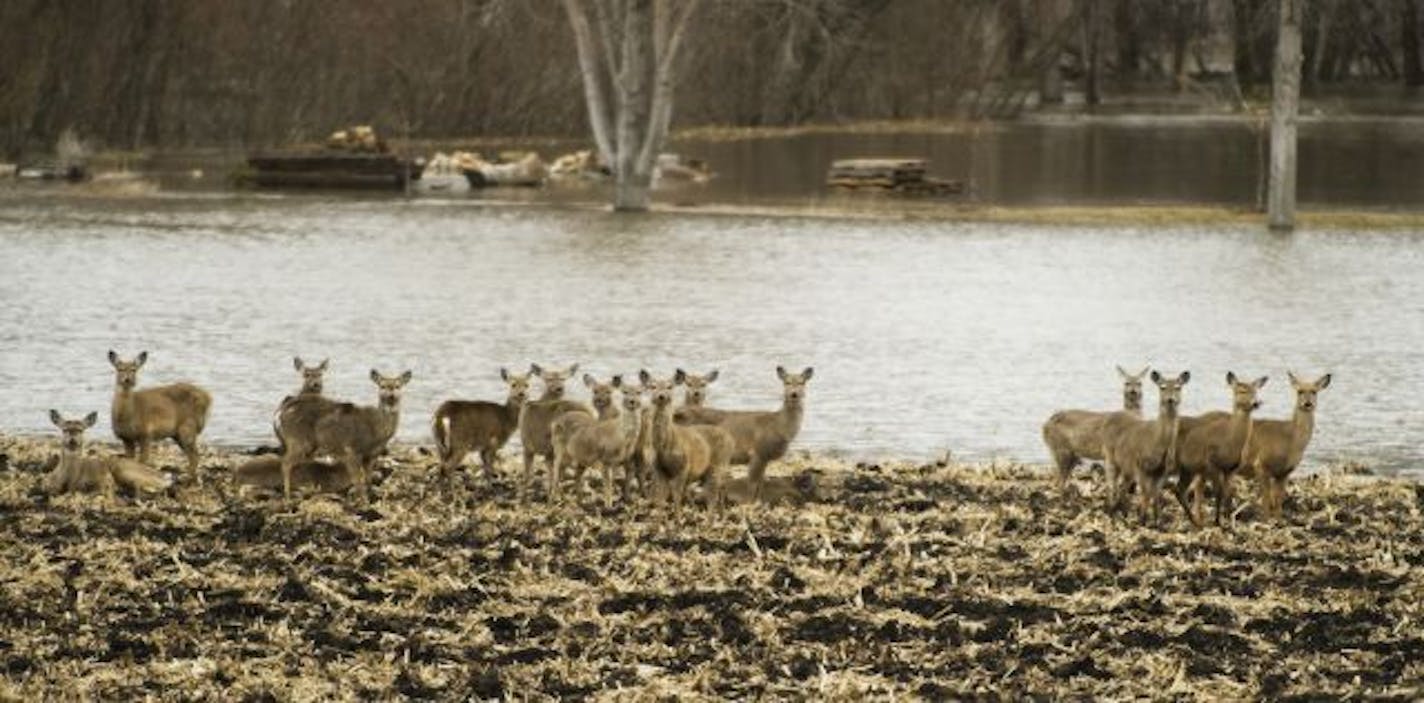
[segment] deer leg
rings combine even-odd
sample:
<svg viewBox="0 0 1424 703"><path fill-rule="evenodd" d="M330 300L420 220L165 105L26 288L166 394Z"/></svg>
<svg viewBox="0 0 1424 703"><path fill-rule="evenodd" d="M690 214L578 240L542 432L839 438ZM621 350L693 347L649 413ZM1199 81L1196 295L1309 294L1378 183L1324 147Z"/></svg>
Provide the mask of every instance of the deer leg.
<svg viewBox="0 0 1424 703"><path fill-rule="evenodd" d="M138 440L139 461L144 464L148 465L150 460L150 440L146 436Z"/></svg>
<svg viewBox="0 0 1424 703"><path fill-rule="evenodd" d="M368 495L367 476L365 467L353 449L348 448L343 454L343 461L357 488L359 501L364 504L368 501Z"/></svg>
<svg viewBox="0 0 1424 703"><path fill-rule="evenodd" d="M676 478L672 488L673 512L674 515L679 515L686 496L687 484L687 473L684 469Z"/></svg>
<svg viewBox="0 0 1424 703"><path fill-rule="evenodd" d="M480 451L483 473L485 478L490 481L495 480L495 470L496 450L487 447Z"/></svg>
<svg viewBox="0 0 1424 703"><path fill-rule="evenodd" d="M604 486L604 498L605 508L611 509L614 503L613 490L613 468L611 462L603 461L601 464Z"/></svg>
<svg viewBox="0 0 1424 703"><path fill-rule="evenodd" d="M288 452L284 454L281 466L281 470L283 482L283 489L284 501L289 505L291 504L292 490L292 475L296 460L296 453L289 447Z"/></svg>
<svg viewBox="0 0 1424 703"><path fill-rule="evenodd" d="M534 452L526 447L523 452L524 475L520 485L519 493L521 501L527 501L531 488L533 477L533 462Z"/></svg>
<svg viewBox="0 0 1424 703"><path fill-rule="evenodd" d="M136 453L137 444L134 440L128 439L122 439L121 441L124 447L124 456L127 458L134 458Z"/></svg>
<svg viewBox="0 0 1424 703"><path fill-rule="evenodd" d="M196 486L202 487L202 480L199 471L199 464L200 456L197 444L197 434L194 428L187 427L180 429L175 439L187 458L188 470L192 477Z"/></svg>
<svg viewBox="0 0 1424 703"><path fill-rule="evenodd" d="M751 459L748 476L752 485L752 490L753 502L760 502L763 498L763 493L765 472L768 462L760 456L754 454Z"/></svg>

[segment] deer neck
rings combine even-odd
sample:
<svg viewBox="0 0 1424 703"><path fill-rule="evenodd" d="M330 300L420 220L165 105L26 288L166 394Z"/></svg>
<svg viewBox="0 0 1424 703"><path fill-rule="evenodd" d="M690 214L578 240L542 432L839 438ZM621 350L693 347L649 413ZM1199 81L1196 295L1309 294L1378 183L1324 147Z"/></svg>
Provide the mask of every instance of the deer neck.
<svg viewBox="0 0 1424 703"><path fill-rule="evenodd" d="M378 430L383 437L387 439L394 435L395 431L398 426L400 413L400 406L398 401L394 403L378 402L377 411Z"/></svg>
<svg viewBox="0 0 1424 703"><path fill-rule="evenodd" d="M660 454L671 448L672 440L672 406L669 402L667 405L655 406L652 420L651 433L652 444Z"/></svg>
<svg viewBox="0 0 1424 703"><path fill-rule="evenodd" d="M1291 439L1288 454L1289 459L1288 465L1292 467L1298 466L1313 435L1314 423L1314 411L1307 412L1296 409L1292 419L1292 428Z"/></svg>
<svg viewBox="0 0 1424 703"><path fill-rule="evenodd" d="M641 430L641 412L635 411L623 411L618 417L618 426L622 437L624 441L624 446L630 446L636 443Z"/></svg>
<svg viewBox="0 0 1424 703"><path fill-rule="evenodd" d="M513 423L517 423L521 414L524 403L518 401L512 397L508 397L503 407L505 419Z"/></svg>
<svg viewBox="0 0 1424 703"><path fill-rule="evenodd" d="M80 468L84 459L83 454L83 449L75 450L71 450L61 447L59 462L57 468L63 475L74 475Z"/></svg>
<svg viewBox="0 0 1424 703"><path fill-rule="evenodd" d="M1157 427L1157 445L1159 452L1165 453L1169 465L1175 464L1178 435L1179 415L1176 406L1161 405L1156 423Z"/></svg>
<svg viewBox="0 0 1424 703"><path fill-rule="evenodd" d="M804 414L804 400L793 403L784 399L783 404L778 414L784 434L788 437L794 437L799 434Z"/></svg>
<svg viewBox="0 0 1424 703"><path fill-rule="evenodd" d="M1238 406L1234 407L1228 426L1227 447L1233 449L1235 454L1243 451L1250 438L1252 423L1251 417L1254 406L1250 405L1244 407Z"/></svg>
<svg viewBox="0 0 1424 703"><path fill-rule="evenodd" d="M120 384L116 384L111 406L111 421L116 430L128 428L130 424L129 419L133 417L132 408L134 400L134 393L133 389Z"/></svg>

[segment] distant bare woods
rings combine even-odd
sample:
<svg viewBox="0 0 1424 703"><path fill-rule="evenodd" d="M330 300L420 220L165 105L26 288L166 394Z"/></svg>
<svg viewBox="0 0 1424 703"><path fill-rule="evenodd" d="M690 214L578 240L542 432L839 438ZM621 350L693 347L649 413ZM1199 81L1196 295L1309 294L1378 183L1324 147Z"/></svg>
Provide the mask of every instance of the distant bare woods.
<svg viewBox="0 0 1424 703"><path fill-rule="evenodd" d="M0 3L0 155L48 149L66 127L96 146L121 149L269 145L319 138L338 126L371 122L389 136L434 138L486 135L585 136L588 132L575 48L566 15L555 0L6 0ZM1092 101L1137 90L1207 92L1231 100L1269 87L1276 0L706 0L692 22L678 80L674 125L783 125L844 120L998 116L1062 98L1065 84ZM1412 85L1424 83L1420 46L1421 0L1308 0L1302 27L1305 92L1327 84L1378 82Z"/></svg>

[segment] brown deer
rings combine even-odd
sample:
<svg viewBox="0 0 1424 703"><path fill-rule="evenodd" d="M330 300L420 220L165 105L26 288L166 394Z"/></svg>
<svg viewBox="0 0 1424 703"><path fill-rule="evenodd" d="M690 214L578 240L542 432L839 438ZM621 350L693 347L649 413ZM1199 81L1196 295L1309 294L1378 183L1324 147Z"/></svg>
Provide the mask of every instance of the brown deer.
<svg viewBox="0 0 1424 703"><path fill-rule="evenodd" d="M283 398L273 416L273 430L278 442L278 455L284 454L286 445L281 432L281 428L278 420L284 407L298 397L309 396L320 396L324 388L324 374L328 367L329 359L323 359L317 366L307 366L300 357L293 357L294 368L300 375L302 379L302 384L296 394L287 396Z"/></svg>
<svg viewBox="0 0 1424 703"><path fill-rule="evenodd" d="M1168 378L1154 370L1149 377L1159 388L1159 411L1156 420L1144 420L1129 412L1113 413L1107 422L1105 452L1108 471L1108 504L1110 510L1116 510L1124 493L1121 486L1123 477L1132 479L1136 484L1140 515L1156 524L1160 517L1160 500L1162 487L1171 469L1175 469L1178 434L1178 416L1183 386L1190 380L1190 373L1185 371L1175 378Z"/></svg>
<svg viewBox="0 0 1424 703"><path fill-rule="evenodd" d="M173 482L169 476L148 466L126 458L112 457L101 458L85 456L84 451L85 444L84 433L97 422L97 413L91 412L83 420L65 420L56 410L50 410L50 419L62 432L59 461L53 470L45 477L43 485L46 492L54 496L68 492L96 492L111 500L115 497L117 485L123 485L137 492L157 493L167 490Z"/></svg>
<svg viewBox="0 0 1424 703"><path fill-rule="evenodd" d="M650 437L653 454L650 473L660 487L665 504L670 498L674 514L680 512L689 485L694 482L700 482L711 491L709 503L715 501L720 509L725 497L723 478L713 463L712 448L708 442L706 433L693 426L679 425L673 421L673 387L679 383L677 375L672 379L654 379L645 369L640 374L640 381L649 392L653 410ZM735 439L723 446L724 452L735 451Z"/></svg>
<svg viewBox="0 0 1424 703"><path fill-rule="evenodd" d="M727 431L735 441L735 448L730 463L748 465L750 478L755 486L754 496L760 500L767 465L772 461L782 458L799 432L804 414L805 386L812 377L814 369L807 367L799 374L790 373L779 365L776 372L783 384L783 403L780 409L773 411L735 411L688 407L680 408L676 415L677 423L691 425L716 425ZM679 375L674 381L686 378Z"/></svg>
<svg viewBox="0 0 1424 703"><path fill-rule="evenodd" d="M479 452L485 477L492 480L498 452L518 428L521 411L528 397L530 379L528 374L513 374L501 367L500 374L507 387L506 401L502 404L486 401L447 400L438 407L433 417L432 428L443 481L448 488L456 469L470 452Z"/></svg>
<svg viewBox="0 0 1424 703"><path fill-rule="evenodd" d="M1252 412L1259 406L1257 395L1268 379L1264 376L1254 381L1239 380L1232 371L1225 377L1233 395L1232 413L1211 413L1195 418L1179 418L1175 495L1196 526L1204 525L1203 492L1206 484L1210 484L1215 496L1214 523L1220 525L1224 508L1229 515L1233 490L1232 478L1243 462L1244 451L1252 432ZM1189 506L1185 496L1190 488L1195 495Z"/></svg>
<svg viewBox="0 0 1424 703"><path fill-rule="evenodd" d="M719 372L716 368L704 375L691 374L680 369L676 369L676 375L683 378L684 396L683 407L690 407L699 408L704 407L707 393L707 386L719 378Z"/></svg>
<svg viewBox="0 0 1424 703"><path fill-rule="evenodd" d="M580 428L605 420L613 420L619 417L620 412L614 400L614 394L622 385L621 376L613 376L609 382L600 382L590 374L584 374L583 381L591 393L591 401L596 415L588 415L586 407L556 416L550 426L550 439L555 457L551 465L550 491L554 498L560 492L564 466L559 463L558 457L563 450L561 442L574 435Z"/></svg>
<svg viewBox="0 0 1424 703"><path fill-rule="evenodd" d="M313 460L299 463L292 470L292 484L299 488L310 488L322 493L340 493L346 491L353 484L346 465L325 461ZM282 457L277 455L266 455L253 458L241 464L234 470L233 478L235 485L276 492L283 491Z"/></svg>
<svg viewBox="0 0 1424 703"><path fill-rule="evenodd" d="M111 408L111 422L115 435L124 445L126 457L133 458L137 449L138 462L149 464L150 446L154 440L173 438L187 457L188 471L197 486L202 484L198 470L199 458L198 438L205 426L212 400L208 392L190 383L180 383L135 390L138 372L149 356L144 350L131 362L121 360L111 349L107 356L116 373L116 386Z"/></svg>
<svg viewBox="0 0 1424 703"><path fill-rule="evenodd" d="M563 399L567 379L577 372L578 364L574 364L564 372L542 368L536 364L531 364L531 374L540 378L545 386L540 399L524 403L519 420L519 430L523 448L524 474L520 489L521 499L527 499L533 476L534 456L542 456L549 470L551 482L557 479L553 470L554 450L552 439L552 425L555 419L568 412L585 413L591 418L594 414L585 404ZM551 485L551 496L554 489Z"/></svg>
<svg viewBox="0 0 1424 703"><path fill-rule="evenodd" d="M402 388L410 381L412 374L408 370L397 377L386 377L373 368L369 376L378 388L378 404L374 407L334 402L319 396L304 398L292 403L284 411L282 425L288 445L282 464L284 497L290 502L293 471L297 465L323 455L331 456L344 463L358 488L363 501L368 497L368 471L397 429Z"/></svg>
<svg viewBox="0 0 1424 703"><path fill-rule="evenodd" d="M1067 495L1072 489L1069 480L1073 469L1082 461L1103 461L1106 422L1113 413L1082 410L1063 410L1054 413L1042 426L1042 437L1053 459L1057 471L1056 478L1060 491ZM1123 381L1123 411L1140 418L1142 413L1142 381L1150 369L1131 374L1118 365L1116 369Z"/></svg>
<svg viewBox="0 0 1424 703"><path fill-rule="evenodd" d="M1313 435L1318 393L1329 387L1332 376L1328 372L1313 382L1302 381L1292 373L1287 372L1297 398L1291 420L1258 420L1253 423L1252 436L1247 448L1246 466L1258 482L1259 500L1264 514L1279 519L1283 513L1287 479L1299 465Z"/></svg>
<svg viewBox="0 0 1424 703"><path fill-rule="evenodd" d="M555 421L552 428L553 440L556 454L553 464L554 479L551 485L555 489L551 499L557 501L561 478L565 467L574 469L574 483L581 496L586 488L582 477L588 467L598 465L603 473L605 507L611 507L613 499L613 467L625 465L629 458L638 448L642 415L641 388L631 384L624 384L620 376L614 376L609 384L599 385L620 389L622 396L622 412L603 413L600 420L590 421L581 413L569 413ZM586 376L586 382L593 386L592 379Z"/></svg>

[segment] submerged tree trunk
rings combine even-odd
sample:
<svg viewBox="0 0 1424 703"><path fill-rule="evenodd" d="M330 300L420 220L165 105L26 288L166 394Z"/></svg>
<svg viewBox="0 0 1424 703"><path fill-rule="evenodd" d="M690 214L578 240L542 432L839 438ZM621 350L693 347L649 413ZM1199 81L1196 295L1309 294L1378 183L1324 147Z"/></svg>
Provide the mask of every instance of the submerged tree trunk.
<svg viewBox="0 0 1424 703"><path fill-rule="evenodd" d="M1419 9L1418 0L1399 0L1403 73L1406 86L1414 87L1424 85L1424 56L1421 56Z"/></svg>
<svg viewBox="0 0 1424 703"><path fill-rule="evenodd" d="M562 0L575 36L590 126L602 160L611 168L615 181L614 209L618 211L646 211L650 203L650 193L656 159L666 138L672 114L675 67L686 26L699 0Z"/></svg>
<svg viewBox="0 0 1424 703"><path fill-rule="evenodd" d="M1302 59L1300 30L1303 0L1279 0L1279 19L1276 52L1273 74L1271 125L1270 179L1268 193L1268 226L1274 230L1293 230L1295 220L1297 167L1296 160L1296 134Z"/></svg>

